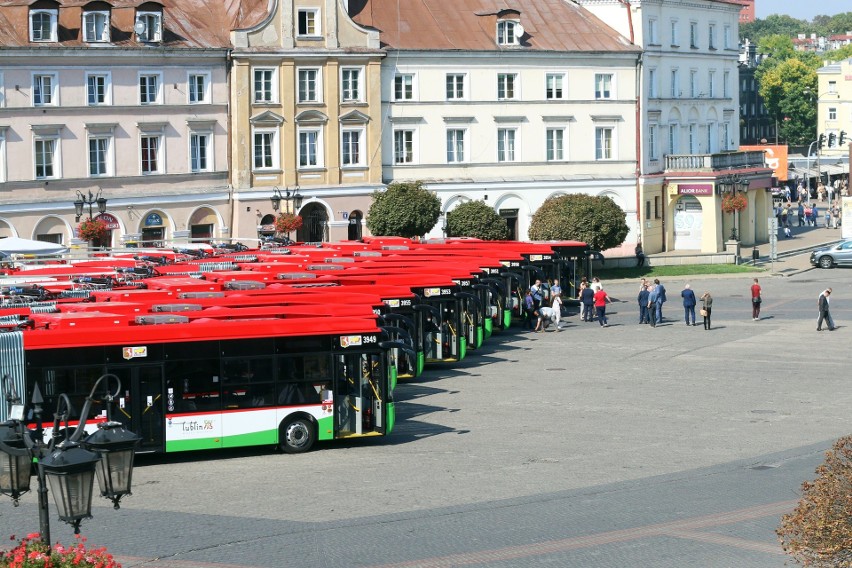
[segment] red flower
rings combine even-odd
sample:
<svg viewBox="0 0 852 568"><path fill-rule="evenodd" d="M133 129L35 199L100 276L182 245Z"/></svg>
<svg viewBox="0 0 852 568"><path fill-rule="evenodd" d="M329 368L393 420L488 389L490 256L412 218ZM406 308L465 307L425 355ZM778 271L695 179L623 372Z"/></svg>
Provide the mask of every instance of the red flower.
<svg viewBox="0 0 852 568"><path fill-rule="evenodd" d="M89 218L81 222L78 228L78 233L81 239L89 241L99 240L105 236L108 230L107 223L100 219L93 219Z"/></svg>
<svg viewBox="0 0 852 568"><path fill-rule="evenodd" d="M303 220L301 216L291 213L280 213L276 219L274 225L276 232L281 233L289 233L302 227L303 223Z"/></svg>
<svg viewBox="0 0 852 568"><path fill-rule="evenodd" d="M732 193L727 193L722 197L721 208L724 213L732 213L736 211L740 211L746 208L748 203L747 199L744 194L736 192Z"/></svg>

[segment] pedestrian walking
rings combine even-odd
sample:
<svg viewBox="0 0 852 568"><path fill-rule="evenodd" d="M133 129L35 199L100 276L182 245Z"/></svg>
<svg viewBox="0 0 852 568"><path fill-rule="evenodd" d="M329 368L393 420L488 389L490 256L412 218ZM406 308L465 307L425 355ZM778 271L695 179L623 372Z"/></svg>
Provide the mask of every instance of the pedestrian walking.
<svg viewBox="0 0 852 568"><path fill-rule="evenodd" d="M702 303L702 307L700 311L703 317L704 329L709 331L711 328L711 315L713 299L709 291L705 291L701 298Z"/></svg>
<svg viewBox="0 0 852 568"><path fill-rule="evenodd" d="M554 310L556 318L556 331L562 331L561 320L562 314L562 310L563 302L562 304L561 294L552 294L551 308Z"/></svg>
<svg viewBox="0 0 852 568"><path fill-rule="evenodd" d="M650 283L647 287L649 293L648 300L648 316L651 327L656 327L658 322L657 317L657 301L658 295L656 286Z"/></svg>
<svg viewBox="0 0 852 568"><path fill-rule="evenodd" d="M639 324L645 324L650 323L649 310L648 306L650 293L648 289L647 285L643 285L640 289L638 296L639 314Z"/></svg>
<svg viewBox="0 0 852 568"><path fill-rule="evenodd" d="M657 323L661 323L663 320L663 316L662 311L663 305L667 300L665 287L660 283L659 279L654 279L654 283L657 291L656 304L656 317Z"/></svg>
<svg viewBox="0 0 852 568"><path fill-rule="evenodd" d="M587 284L581 284L580 300L583 313L583 321L590 322L594 320L594 297L595 293L590 286Z"/></svg>
<svg viewBox="0 0 852 568"><path fill-rule="evenodd" d="M523 300L524 320L523 328L528 329L533 329L533 320L535 313L535 306L531 290L527 290Z"/></svg>
<svg viewBox="0 0 852 568"><path fill-rule="evenodd" d="M829 331L833 331L835 327L833 320L830 314L829 303L830 305L830 297L832 289L828 288L821 293L818 299L818 306L819 314L817 326L817 331L822 331L822 324L824 320L828 327Z"/></svg>
<svg viewBox="0 0 852 568"><path fill-rule="evenodd" d="M760 310L762 301L761 290L759 283L757 278L755 278L751 287L751 295L752 311L753 321L759 321L760 317Z"/></svg>
<svg viewBox="0 0 852 568"><path fill-rule="evenodd" d="M800 201L798 205L797 215L798 217L798 226L800 227L805 226L805 208L804 203Z"/></svg>
<svg viewBox="0 0 852 568"><path fill-rule="evenodd" d="M690 284L687 283L681 293L683 302L685 322L688 327L690 325L695 326L695 314L696 298L694 293L691 289Z"/></svg>
<svg viewBox="0 0 852 568"><path fill-rule="evenodd" d="M602 283L598 277L594 277L592 278L591 287L594 292L596 292L604 287L603 286Z"/></svg>
<svg viewBox="0 0 852 568"><path fill-rule="evenodd" d="M594 304L598 321L602 327L608 327L608 319L606 315L606 304L612 302L608 295L601 286L594 294Z"/></svg>
<svg viewBox="0 0 852 568"><path fill-rule="evenodd" d="M536 279L534 283L530 288L531 295L533 300L536 311L541 305L542 300L543 296L542 288L542 284L540 279Z"/></svg>

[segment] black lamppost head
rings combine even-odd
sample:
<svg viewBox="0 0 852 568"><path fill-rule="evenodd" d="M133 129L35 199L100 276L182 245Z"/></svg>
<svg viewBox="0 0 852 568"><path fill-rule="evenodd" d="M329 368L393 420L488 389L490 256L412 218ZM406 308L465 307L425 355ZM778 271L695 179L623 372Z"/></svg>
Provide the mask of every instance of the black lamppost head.
<svg viewBox="0 0 852 568"><path fill-rule="evenodd" d="M298 184L294 190L292 198L294 206L294 213L301 208L303 201L303 196L299 192L299 188Z"/></svg>
<svg viewBox="0 0 852 568"><path fill-rule="evenodd" d="M109 421L98 425L98 430L81 442L86 449L96 452L100 457L96 470L98 482L102 496L112 500L115 509L120 509L119 502L123 496L131 494L131 481L136 446L141 438L136 434L126 429L123 424L119 422Z"/></svg>
<svg viewBox="0 0 852 568"><path fill-rule="evenodd" d="M32 471L32 454L26 447L24 440L15 421L11 421L0 424L0 493L11 497L15 506L19 504L19 497L29 491Z"/></svg>
<svg viewBox="0 0 852 568"><path fill-rule="evenodd" d="M95 470L100 458L97 453L85 449L75 442L64 442L57 446L46 456L40 459L38 466L43 472L49 484L60 518L74 527L75 534L79 534L79 526L82 519L91 518L91 507Z"/></svg>
<svg viewBox="0 0 852 568"><path fill-rule="evenodd" d="M272 204L273 210L277 212L279 210L282 197L279 189L277 186L273 188L273 195L270 199Z"/></svg>

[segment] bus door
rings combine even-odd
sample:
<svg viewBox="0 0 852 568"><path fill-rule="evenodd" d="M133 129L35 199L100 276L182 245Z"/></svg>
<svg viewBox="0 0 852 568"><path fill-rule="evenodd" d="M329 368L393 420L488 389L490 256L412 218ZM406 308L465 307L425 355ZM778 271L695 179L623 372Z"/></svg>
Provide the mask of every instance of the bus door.
<svg viewBox="0 0 852 568"><path fill-rule="evenodd" d="M484 338L484 328L482 310L483 306L479 299L475 294L466 291L456 293L454 296L460 300L461 311L460 316L461 324L460 329L463 333L468 345L471 349L475 349L481 346Z"/></svg>
<svg viewBox="0 0 852 568"><path fill-rule="evenodd" d="M451 289L440 289L448 292L447 296L428 296L423 298L425 302L434 306L439 310L441 318L437 321L433 320L426 322L426 332L432 338L427 346L426 361L460 361L465 357L467 348L467 339L464 335L462 317L461 300L455 297L455 291Z"/></svg>
<svg viewBox="0 0 852 568"><path fill-rule="evenodd" d="M418 362L418 377L425 367L426 358L433 352L433 345L435 342L435 334L439 331L441 313L436 307L426 303L422 303L422 298L421 301L413 306L417 333L412 335L414 342L414 348L417 354Z"/></svg>
<svg viewBox="0 0 852 568"><path fill-rule="evenodd" d="M168 398L164 393L163 369L161 365L136 365L130 366L109 367L107 372L115 374L121 380L122 390L116 402L116 406L113 410L113 419L123 423L127 428L141 436L142 440L137 447L138 452L161 452L165 450L165 406Z"/></svg>
<svg viewBox="0 0 852 568"><path fill-rule="evenodd" d="M385 433L389 420L393 419L388 414L391 406L383 352L377 350L369 352L357 352L335 353L334 358L334 391L335 437L345 437ZM369 336L375 340L377 336Z"/></svg>
<svg viewBox="0 0 852 568"><path fill-rule="evenodd" d="M405 351L395 347L391 348L390 355L392 362L396 368L398 378L416 378L422 371L422 366L418 365L417 345L420 343L416 336L418 331L414 318L395 313L388 313L380 316L381 321L390 326L390 333L388 339L393 341L400 340L409 344L411 351ZM415 315L412 311L409 316Z"/></svg>
<svg viewBox="0 0 852 568"><path fill-rule="evenodd" d="M500 329L507 329L511 324L511 294L507 295L501 280L496 277L488 277L482 279L478 286L487 286L488 290L487 296L490 298L490 304L484 304L490 306L490 314L493 319L493 325Z"/></svg>

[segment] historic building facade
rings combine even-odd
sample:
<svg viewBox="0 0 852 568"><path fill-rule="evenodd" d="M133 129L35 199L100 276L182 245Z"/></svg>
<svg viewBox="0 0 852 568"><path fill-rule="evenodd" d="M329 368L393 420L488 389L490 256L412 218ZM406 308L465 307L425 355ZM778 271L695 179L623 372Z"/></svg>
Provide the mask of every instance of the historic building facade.
<svg viewBox="0 0 852 568"><path fill-rule="evenodd" d="M526 0L513 9L482 10L470 2L452 3L452 10L432 12L423 0L410 0L400 12L396 0L371 0L349 3L353 20L378 32L387 54L382 63L382 160L384 182L420 180L440 197L444 213L466 200L483 200L505 218L513 238L527 240L531 216L547 198L563 194L582 193L611 196L626 213L631 232L636 233L636 72L639 50L587 11L562 0ZM443 235L443 223L439 223L428 236Z"/></svg>
<svg viewBox="0 0 852 568"><path fill-rule="evenodd" d="M79 242L74 203L85 197L84 218L90 215L88 202L106 198L105 206L90 208L111 230L98 244L117 247L129 242L164 243L175 239L228 237L230 233L227 60L229 46L228 29L251 18L252 10L230 15L223 3L207 2L203 12L192 2L59 2L40 0L36 2L5 2L0 8L0 206L0 234L72 244Z"/></svg>
<svg viewBox="0 0 852 568"><path fill-rule="evenodd" d="M303 198L296 212L296 200L282 201L281 209L299 213L306 223L294 236L301 241L333 241L361 236L372 193L381 187L381 62L385 54L380 48L378 31L361 28L347 15L345 3L334 0L279 1L272 4L273 8L257 25L234 31L231 76L231 179L234 191L234 233L244 237L268 233L275 214L270 201L276 190L285 196L297 193Z"/></svg>

